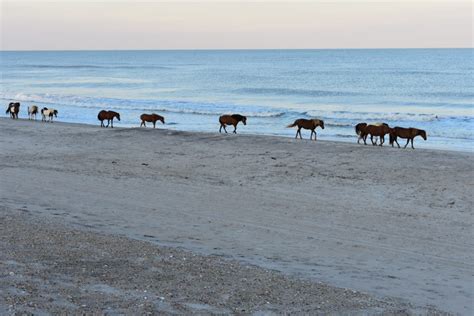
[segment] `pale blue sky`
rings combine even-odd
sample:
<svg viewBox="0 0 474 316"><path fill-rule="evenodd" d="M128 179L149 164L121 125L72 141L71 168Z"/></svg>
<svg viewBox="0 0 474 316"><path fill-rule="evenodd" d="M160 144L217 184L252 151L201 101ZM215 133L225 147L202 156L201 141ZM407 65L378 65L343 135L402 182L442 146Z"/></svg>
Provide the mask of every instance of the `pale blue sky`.
<svg viewBox="0 0 474 316"><path fill-rule="evenodd" d="M6 50L107 49L196 49L343 48L472 47L472 2L451 0L393 1L380 0L376 1L337 0L331 1L203 1L141 1L121 0L83 1L1 0L1 37L0 48Z"/></svg>

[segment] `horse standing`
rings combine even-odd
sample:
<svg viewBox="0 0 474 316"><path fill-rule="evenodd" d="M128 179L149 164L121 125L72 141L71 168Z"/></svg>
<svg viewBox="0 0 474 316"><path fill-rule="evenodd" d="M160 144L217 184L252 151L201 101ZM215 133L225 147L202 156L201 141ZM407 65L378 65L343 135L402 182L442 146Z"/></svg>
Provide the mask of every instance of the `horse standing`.
<svg viewBox="0 0 474 316"><path fill-rule="evenodd" d="M405 149L410 141L411 141L411 146L414 150L413 141L416 136L421 136L426 142L427 138L426 131L424 130L413 128L409 128L395 127L391 130L390 137L390 143L393 147L395 142L398 146L399 149L401 147L400 146L397 140L397 137L404 138L402 139L407 139L407 143L404 147Z"/></svg>
<svg viewBox="0 0 474 316"><path fill-rule="evenodd" d="M316 130L315 132L316 127L320 126L323 130L324 128L324 122L323 120L315 119L298 119L294 121L294 123L287 126L289 128L297 126L298 128L297 132L296 133L295 139L297 138L298 134L300 135L300 139L302 139L301 130L302 128L311 130L310 140L312 139L313 133L315 138L314 137L315 142L317 138Z"/></svg>
<svg viewBox="0 0 474 316"><path fill-rule="evenodd" d="M237 125L241 121L245 126L246 124L247 117L239 114L233 114L231 115L223 115L219 117L219 122L221 125L219 130L220 134L223 127L226 134L227 133L226 126L227 125L233 125L234 129L233 133L236 133Z"/></svg>
<svg viewBox="0 0 474 316"><path fill-rule="evenodd" d="M154 113L150 114L143 114L140 116L141 122L140 128L142 126L146 127L146 123L144 122L152 122L153 124L153 128L155 128L156 123L158 120L162 122L162 124L166 124L165 123L164 117Z"/></svg>
<svg viewBox="0 0 474 316"><path fill-rule="evenodd" d="M53 122L53 116L57 118L58 111L56 109L50 108L46 108L46 107L41 110L42 117L42 121L47 121L47 117L48 118L48 122Z"/></svg>
<svg viewBox="0 0 474 316"><path fill-rule="evenodd" d="M110 124L112 129L113 127L113 120L115 116L119 122L120 120L120 114L116 112L112 111L109 111L103 110L98 113L98 120L101 121L101 127L105 127L107 128ZM106 127L103 122L105 120L109 121Z"/></svg>
<svg viewBox="0 0 474 316"><path fill-rule="evenodd" d="M10 102L7 108L6 113L6 114L10 113L10 117L13 119L18 119L18 114L20 110L20 103L18 102Z"/></svg>
<svg viewBox="0 0 474 316"><path fill-rule="evenodd" d="M29 120L33 120L33 116L35 121L36 120L36 116L38 112L38 107L36 105L32 105L30 108L28 105L28 118Z"/></svg>
<svg viewBox="0 0 474 316"><path fill-rule="evenodd" d="M388 126L389 125L384 123L380 123L380 125L368 125L364 128L361 130L361 134L360 135L363 139L364 140L364 144L367 145L366 140L367 136L371 134L371 139L372 145L376 146L377 145L376 140L374 143L373 137L375 136L380 138L380 145L378 146L382 146L385 141L384 137L385 135L390 133L392 129Z"/></svg>

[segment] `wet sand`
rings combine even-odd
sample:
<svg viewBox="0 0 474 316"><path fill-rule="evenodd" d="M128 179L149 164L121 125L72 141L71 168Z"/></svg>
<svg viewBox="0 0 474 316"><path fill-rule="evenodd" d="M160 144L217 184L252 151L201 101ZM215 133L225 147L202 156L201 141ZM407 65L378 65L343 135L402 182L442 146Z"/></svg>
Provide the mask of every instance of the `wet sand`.
<svg viewBox="0 0 474 316"><path fill-rule="evenodd" d="M0 119L0 156L2 236L1 282L13 282L0 294L0 305L8 310L12 304L7 301L14 291L17 298L23 294L9 274L25 271L30 279L56 279L55 283L47 284L48 290L60 295L65 309L72 311L84 304L93 310L105 308L105 300L81 299L82 291L62 296L70 284L102 287L105 297L118 295L120 303L109 305L119 311L130 311L140 304L129 292L130 272L136 272L136 250L143 248L143 259L158 251L196 258L194 264L181 271L173 265L168 286L151 282L154 311L183 312L237 312L242 305L246 312L271 311L317 311L326 296L329 304L322 311L377 313L433 312L437 310L471 315L473 290L472 215L473 154L468 153L428 150L404 150L333 142L301 140L266 136L206 134L146 129L108 129L76 124L30 122ZM228 287L210 289L220 293L240 293L235 301L221 300L209 293L202 299L192 293L201 293L205 283L189 282L180 287L178 275L188 275L192 281L196 264L209 261L208 278L212 279L215 266L222 265L222 271L236 269L235 277L214 283L228 283ZM94 256L94 265L119 257L129 258L113 264L115 279L103 278L87 271L81 274L81 261ZM271 289L273 299L283 295L286 282L294 282L293 293L303 293L301 304L282 299L271 301L268 310L255 296L259 289ZM158 306L161 288L174 291L184 299L170 302L163 310ZM248 266L266 282L249 285L235 281L244 275ZM60 307L41 301L40 291L27 292L43 311L58 311ZM70 269L59 261L58 275L54 275L53 260L48 255L59 257L77 256ZM154 263L151 258L137 280L152 280ZM30 235L42 242L37 251L28 250L26 238ZM93 252L97 243L99 249L111 249L110 254L95 258ZM13 305L20 310L29 309L27 300ZM273 284L272 276L280 278L283 283ZM355 296L345 297L345 287ZM16 230L8 230L7 219ZM46 239L50 230L56 238ZM50 272L41 275L42 268Z"/></svg>

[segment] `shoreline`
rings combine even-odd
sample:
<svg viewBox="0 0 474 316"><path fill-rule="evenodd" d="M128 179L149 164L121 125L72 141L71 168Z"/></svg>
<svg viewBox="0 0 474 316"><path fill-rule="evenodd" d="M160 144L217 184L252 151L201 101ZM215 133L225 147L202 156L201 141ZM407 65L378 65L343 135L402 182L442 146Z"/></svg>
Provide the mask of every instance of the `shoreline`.
<svg viewBox="0 0 474 316"><path fill-rule="evenodd" d="M154 129L155 130L161 130L170 132L181 133L192 135L194 134L217 135L225 135L225 133L219 133L216 129L216 132L204 131L195 131L172 129L166 128L166 125L160 126ZM459 153L474 154L474 147L472 150L464 149L429 148L420 148L416 147L416 142L415 143L415 150L427 151ZM357 144L357 137L354 135L354 142L345 141L333 139L322 139L318 138L317 142L344 144L350 144L368 147L381 147L379 146L372 146L369 138L367 141L367 145ZM247 133L244 131L239 131L238 136L251 137L267 137L272 138L295 139L294 137L282 135L270 134L261 134ZM51 124L60 124L87 127L95 127L100 128L100 122L96 125L94 124L73 122L59 121L55 121ZM113 130L126 129L148 129L154 130L150 126L145 127L135 126L114 126ZM23 121L28 122L46 124L45 122L41 122L41 118L36 121L23 118L19 118L18 121ZM392 148L388 143L388 136L387 136L383 147ZM393 147L395 149L404 150L403 144L400 144L401 148ZM306 137L298 141L309 141L308 137ZM0 117L0 119L11 120L9 117ZM423 141L418 136L415 141ZM409 146L405 150L412 150ZM227 134L232 136L232 131ZM101 128L104 129L111 129L110 128ZM319 128L317 132L320 132Z"/></svg>
<svg viewBox="0 0 474 316"><path fill-rule="evenodd" d="M376 147L339 142L296 140L290 138L240 134L236 137L217 133L192 133L161 129L123 128L105 129L91 125L56 122L52 124L24 124L7 118L0 121L4 137L0 138L0 175L2 179L1 204L3 209L18 212L23 209L46 221L61 221L69 227L166 245L204 255L212 255L281 272L285 275L365 293L378 298L392 298L425 311L435 308L453 313L468 314L472 312L472 204L473 154L469 153L423 149L411 150L380 150Z"/></svg>

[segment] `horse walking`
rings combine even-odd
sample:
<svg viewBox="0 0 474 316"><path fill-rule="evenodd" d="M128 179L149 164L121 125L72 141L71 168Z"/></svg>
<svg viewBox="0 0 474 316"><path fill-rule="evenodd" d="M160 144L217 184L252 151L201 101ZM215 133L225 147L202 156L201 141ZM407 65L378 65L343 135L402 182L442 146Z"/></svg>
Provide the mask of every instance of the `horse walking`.
<svg viewBox="0 0 474 316"><path fill-rule="evenodd" d="M18 114L20 110L20 103L18 102L10 102L7 108L6 113L7 115L8 113L10 114L10 118L14 119L18 119Z"/></svg>
<svg viewBox="0 0 474 316"><path fill-rule="evenodd" d="M404 147L405 149L410 141L411 141L411 145L412 149L415 149L413 145L413 141L416 136L421 136L426 142L427 138L426 131L424 130L419 129L415 128L409 128L395 127L391 130L390 137L390 143L393 147L395 142L397 145L399 149L401 147L400 146L397 140L398 137L405 139L407 139L407 143Z"/></svg>
<svg viewBox="0 0 474 316"><path fill-rule="evenodd" d="M162 122L162 124L166 124L165 123L164 117L154 113L150 114L143 114L140 116L141 122L140 128L141 127L143 126L146 127L146 123L144 122L152 122L153 124L153 128L155 128L156 123L158 120Z"/></svg>
<svg viewBox="0 0 474 316"><path fill-rule="evenodd" d="M385 141L385 135L390 133L391 129L388 125L389 124L381 123L381 125L369 125L362 129L361 136L364 140L364 144L367 145L366 141L368 134L369 136L370 134L371 138L372 145L376 146L378 142L374 141L374 136L379 137L380 141L380 142L379 146L383 146L383 144Z"/></svg>
<svg viewBox="0 0 474 316"><path fill-rule="evenodd" d="M367 127L367 123L363 122L364 123L358 123L355 127L355 131L358 136L358 141L357 139L358 144L360 144L360 140L363 139L361 135L363 130Z"/></svg>
<svg viewBox="0 0 474 316"><path fill-rule="evenodd" d="M53 116L57 118L58 111L56 109L48 108L47 109L46 107L41 110L42 117L42 121L46 122L47 121L52 123L53 121Z"/></svg>
<svg viewBox="0 0 474 316"><path fill-rule="evenodd" d="M365 123L360 123L355 126L356 134L359 136L357 140L357 144L361 144L360 143L361 138L367 146L366 140L367 138L367 135L369 134L365 133L365 128L366 130L367 126L384 126L389 127L387 123L383 123L379 122L380 123L375 123L368 125L364 122ZM371 137L372 143L372 145L377 145L377 139L375 139L375 143ZM374 135L374 136L378 137L378 135Z"/></svg>
<svg viewBox="0 0 474 316"><path fill-rule="evenodd" d="M237 125L241 121L245 126L246 124L247 117L239 114L234 114L230 115L223 115L219 117L219 122L221 125L219 131L220 134L223 127L226 134L227 133L226 126L227 125L233 125L234 129L233 133L236 133Z"/></svg>
<svg viewBox="0 0 474 316"><path fill-rule="evenodd" d="M110 124L111 126L112 129L113 127L113 119L116 117L119 122L120 120L120 114L116 112L112 111L109 111L103 110L98 113L98 120L101 121L101 127L105 127L107 128ZM107 120L108 123L106 127L104 124L103 120Z"/></svg>
<svg viewBox="0 0 474 316"><path fill-rule="evenodd" d="M315 129L319 126L323 129L324 129L324 122L323 120L315 119L298 119L294 121L294 123L287 126L289 128L297 126L298 128L297 132L296 133L295 140L298 136L298 134L300 135L300 139L302 139L301 130L302 128L305 129L311 130L310 140L312 139L313 133L314 135L314 139L316 142L317 136Z"/></svg>
<svg viewBox="0 0 474 316"><path fill-rule="evenodd" d="M32 107L28 106L28 118L29 120L33 120L33 116L35 121L36 120L36 116L38 112L38 107L35 105L30 106Z"/></svg>

